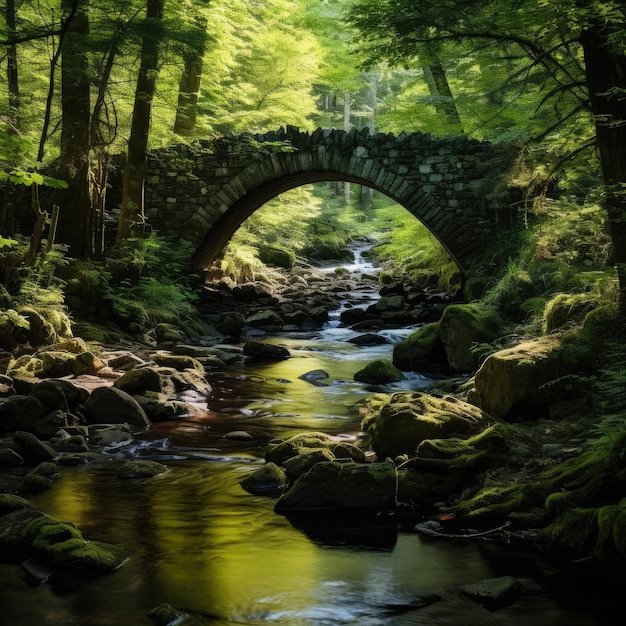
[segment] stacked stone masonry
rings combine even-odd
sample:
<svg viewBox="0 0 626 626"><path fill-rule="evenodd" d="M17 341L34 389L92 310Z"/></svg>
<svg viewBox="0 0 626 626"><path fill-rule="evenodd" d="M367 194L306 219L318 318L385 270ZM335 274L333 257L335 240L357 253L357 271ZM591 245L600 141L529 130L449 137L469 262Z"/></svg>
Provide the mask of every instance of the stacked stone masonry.
<svg viewBox="0 0 626 626"><path fill-rule="evenodd" d="M508 210L517 193L506 184L518 157L518 150L512 145L475 141L460 136L437 138L427 134L370 134L369 129L349 131L318 129L311 134L290 127L261 135L243 134L179 145L151 152L148 158L148 175L146 183L146 215L152 228L163 234L190 241L197 251L193 264L198 268L207 266L215 259L242 222L270 199L291 188L314 182L341 180L366 185L387 195L414 215L437 237L462 269L472 258L479 256L500 231L510 227L512 211Z"/></svg>

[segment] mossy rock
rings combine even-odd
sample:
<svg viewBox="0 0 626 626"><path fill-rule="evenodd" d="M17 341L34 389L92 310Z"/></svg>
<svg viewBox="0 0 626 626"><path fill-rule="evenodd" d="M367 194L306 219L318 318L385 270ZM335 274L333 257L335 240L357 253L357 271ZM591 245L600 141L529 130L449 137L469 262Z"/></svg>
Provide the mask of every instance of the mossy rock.
<svg viewBox="0 0 626 626"><path fill-rule="evenodd" d="M118 478L129 479L138 479L151 478L162 474L167 471L168 467L158 462L147 460L129 460L120 465L116 473Z"/></svg>
<svg viewBox="0 0 626 626"><path fill-rule="evenodd" d="M444 311L439 324L439 334L446 354L449 367L452 372L464 373L474 371L479 363L472 353L472 347L477 343L490 343L499 337L502 333L502 322L496 311L491 307L478 303L449 305Z"/></svg>
<svg viewBox="0 0 626 626"><path fill-rule="evenodd" d="M363 418L361 427L369 436L372 447L379 458L394 457L404 454L414 455L419 444L426 439L438 439L457 436L468 437L484 429L488 424L488 416L475 406L452 397L438 398L425 393L398 393L385 396L381 394L368 398L357 406Z"/></svg>
<svg viewBox="0 0 626 626"><path fill-rule="evenodd" d="M58 337L53 325L37 310L31 307L23 307L18 310L18 313L29 321L29 329L27 334L29 344L34 348L51 344L57 341Z"/></svg>
<svg viewBox="0 0 626 626"><path fill-rule="evenodd" d="M152 358L159 365L172 368L178 371L190 370L194 370L203 375L204 373L204 368L198 359L191 356L175 354L160 351L154 354Z"/></svg>
<svg viewBox="0 0 626 626"><path fill-rule="evenodd" d="M530 415L537 417L548 410L549 405L558 400L567 392L565 376L574 372L583 364L587 353L582 344L565 345L558 337L550 336L522 343L512 348L496 352L487 357L475 376L473 389L468 396L469 401L495 417L513 419Z"/></svg>
<svg viewBox="0 0 626 626"><path fill-rule="evenodd" d="M259 469L245 477L240 483L241 487L249 493L256 495L275 495L282 492L286 486L287 480L285 471L273 462L268 462Z"/></svg>
<svg viewBox="0 0 626 626"><path fill-rule="evenodd" d="M557 519L541 530L538 540L541 546L546 550L584 554L593 553L598 537L598 509L577 507L566 511Z"/></svg>
<svg viewBox="0 0 626 626"><path fill-rule="evenodd" d="M557 295L548 302L545 308L544 315L545 319L544 332L549 333L564 327L569 323L581 323L585 317L597 304L597 299L587 293L578 294L562 293Z"/></svg>
<svg viewBox="0 0 626 626"><path fill-rule="evenodd" d="M28 500L17 495L5 493L0 493L0 517L15 511L23 509L35 509L34 505Z"/></svg>
<svg viewBox="0 0 626 626"><path fill-rule="evenodd" d="M371 384L385 384L402 381L406 378L402 372L394 366L392 362L387 359L377 359L356 372L353 377L355 381Z"/></svg>
<svg viewBox="0 0 626 626"><path fill-rule="evenodd" d="M296 481L289 491L280 498L275 507L277 513L286 515L299 513L319 511L347 511L351 510L379 512L396 509L397 471L393 463L387 462L361 464L329 462L322 462L316 464Z"/></svg>
<svg viewBox="0 0 626 626"><path fill-rule="evenodd" d="M393 363L397 368L407 371L428 371L439 370L443 368L447 369L447 359L443 344L439 335L439 322L434 322L425 325L410 335L404 340L395 344L393 348Z"/></svg>
<svg viewBox="0 0 626 626"><path fill-rule="evenodd" d="M41 359L27 354L24 354L14 361L11 361L7 370L7 375L19 378L35 378L43 375L43 365Z"/></svg>
<svg viewBox="0 0 626 626"><path fill-rule="evenodd" d="M265 455L265 459L268 463L272 462L280 466L284 464L289 459L296 456L301 448L327 448L331 450L337 443L328 435L323 433L313 432L295 436L270 448Z"/></svg>
<svg viewBox="0 0 626 626"><path fill-rule="evenodd" d="M466 520L483 527L502 524L507 521L513 513L530 508L535 502L528 498L523 485L518 484L514 485L497 485L490 487L485 487L472 497L461 501L456 507L454 512L459 520Z"/></svg>
<svg viewBox="0 0 626 626"><path fill-rule="evenodd" d="M147 391L161 392L163 387L160 374L156 369L149 367L143 368L136 368L126 372L114 382L114 387L122 390L130 394L141 394Z"/></svg>
<svg viewBox="0 0 626 626"><path fill-rule="evenodd" d="M258 248L259 260L264 264L285 269L290 270L294 267L296 258L293 251L278 247L266 245L263 245Z"/></svg>
<svg viewBox="0 0 626 626"><path fill-rule="evenodd" d="M336 460L333 454L328 448L300 448L297 455L287 460L284 464L285 472L290 479L294 480L311 469L316 464L322 462L327 462Z"/></svg>

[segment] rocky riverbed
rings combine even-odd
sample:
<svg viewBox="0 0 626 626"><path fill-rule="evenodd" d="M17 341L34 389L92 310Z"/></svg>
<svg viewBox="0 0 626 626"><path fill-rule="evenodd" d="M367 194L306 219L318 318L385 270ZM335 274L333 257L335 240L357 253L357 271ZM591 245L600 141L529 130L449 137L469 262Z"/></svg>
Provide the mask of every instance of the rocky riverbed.
<svg viewBox="0 0 626 626"><path fill-rule="evenodd" d="M167 469L155 461L111 459L106 450L133 440L158 422L179 420L190 413L211 394L210 374L246 360L278 360L291 358L286 348L256 340L268 332L305 331L325 325L343 300L337 322L362 332L361 346L375 340L372 331L410 324L418 328L410 338L395 346L393 362L375 369L366 382L381 389L358 404L363 435L355 445L320 432L272 442L265 453L265 466L242 479L242 490L277 498L275 512L289 517L358 515L361 520L389 514L431 537L470 538L522 542L570 561L590 558L613 564L624 556L620 519L624 516L621 441L601 442L593 429L594 417L583 395L552 382L584 358L580 342L566 333L532 340L509 336L506 345L486 342L502 332L479 305L454 304L449 296L399 280L390 281L379 291L373 279L304 269L289 284L233 285L224 280L206 287L201 304L207 335L192 338L168 324L155 328L149 343L90 344L32 311L29 328L4 328L5 346L0 392L0 540L3 555L22 563L21 576L43 582L54 568L92 577L121 567L127 557L123 547L89 540L67 520L56 520L33 508L27 497L50 486L64 467L106 461L115 464L119 481L156 476ZM429 364L441 379L427 391L385 393L390 374L406 371L408 364ZM514 578L496 581L467 592L495 608L510 602L529 584ZM323 384L324 372L310 372L310 384Z"/></svg>

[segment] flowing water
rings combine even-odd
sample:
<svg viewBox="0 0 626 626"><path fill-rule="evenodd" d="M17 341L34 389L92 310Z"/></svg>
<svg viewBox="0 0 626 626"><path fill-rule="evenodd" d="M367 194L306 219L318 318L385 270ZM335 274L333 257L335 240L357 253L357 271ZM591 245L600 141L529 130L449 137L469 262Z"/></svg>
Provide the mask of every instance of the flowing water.
<svg viewBox="0 0 626 626"><path fill-rule="evenodd" d="M361 436L353 403L375 390L354 382L352 374L374 358L391 355L391 344L360 349L345 341L356 334L333 321L321 333L286 335L267 339L290 348L293 358L278 363L247 365L232 371L212 374L213 394L209 400L188 396L195 408L190 417L156 425L130 446L108 450L112 458L138 457L159 460L170 468L165 474L152 479L123 481L116 477L113 463L97 463L78 468L65 468L52 488L32 499L46 513L75 523L87 538L123 544L131 555L127 563L113 574L87 582L54 575L47 583L31 588L15 574L16 565L0 565L0 624L16 626L75 625L95 626L155 624L145 614L164 601L197 617L200 623L224 626L231 624L293 626L479 625L568 626L605 623L600 610L570 596L540 593L521 596L512 606L492 613L455 592L455 586L501 575L542 577L547 567L532 555L517 553L511 548L486 542L441 541L423 537L390 521L371 528L332 530L316 524L296 526L273 512L274 499L249 495L239 486L240 479L261 465L269 440L316 429L353 442ZM388 389L423 389L431 380L418 374ZM317 368L330 373L324 386L316 386L298 377ZM246 442L223 437L227 432L244 430L254 437ZM391 342L411 331L386 331Z"/></svg>

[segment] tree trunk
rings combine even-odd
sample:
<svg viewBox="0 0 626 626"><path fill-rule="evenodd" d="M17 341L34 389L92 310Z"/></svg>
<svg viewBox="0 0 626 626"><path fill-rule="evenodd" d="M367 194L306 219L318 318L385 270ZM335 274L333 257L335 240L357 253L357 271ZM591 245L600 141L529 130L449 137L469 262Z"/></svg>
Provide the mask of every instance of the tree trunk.
<svg viewBox="0 0 626 626"><path fill-rule="evenodd" d="M61 152L60 156L61 168L60 177L66 180L69 186L59 199L61 210L58 226L57 237L59 242L69 245L71 255L78 257L89 257L92 250L90 180L89 154L90 148L90 83L88 75L88 60L86 54L87 39L89 32L89 20L88 16L89 0L79 0L76 11L71 22L67 28L63 44L61 62L61 97L62 111ZM77 0L62 0L62 8L69 13Z"/></svg>
<svg viewBox="0 0 626 626"><path fill-rule="evenodd" d="M418 48L418 54L428 88L430 93L434 98L434 105L439 115L443 116L446 120L446 124L452 133L459 134L463 134L463 127L452 93L450 89L445 70L432 43L425 42L420 44Z"/></svg>
<svg viewBox="0 0 626 626"><path fill-rule="evenodd" d="M200 46L188 50L184 55L184 67L179 86L179 92L174 130L176 134L187 137L193 137L195 133L196 118L202 73L202 65L206 42L206 23L202 20L198 20L197 24L202 33Z"/></svg>
<svg viewBox="0 0 626 626"><path fill-rule="evenodd" d="M117 234L118 244L131 237L142 235L145 220L144 213L143 192L146 170L146 153L150 124L152 99L154 95L158 67L159 41L159 30L157 26L162 18L165 0L147 0L146 27L151 30L144 33L139 73L137 82L124 177L123 190Z"/></svg>
<svg viewBox="0 0 626 626"><path fill-rule="evenodd" d="M622 315L626 314L626 100L623 95L623 91L626 86L626 55L610 42L610 38L619 27L605 24L595 23L582 33L581 40L583 46L586 72L586 80L590 95L592 110L595 117L598 147L606 193L605 200L619 285L619 302Z"/></svg>
<svg viewBox="0 0 626 626"><path fill-rule="evenodd" d="M20 100L18 74L17 53L17 46L14 43L7 48L7 75L8 93L9 115L9 132L17 133L19 129L19 116ZM5 17L7 28L10 33L15 33L16 24L15 17L15 0L6 0Z"/></svg>

